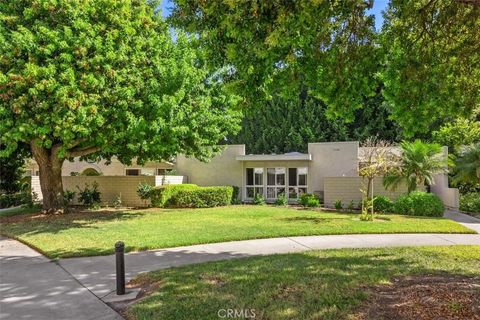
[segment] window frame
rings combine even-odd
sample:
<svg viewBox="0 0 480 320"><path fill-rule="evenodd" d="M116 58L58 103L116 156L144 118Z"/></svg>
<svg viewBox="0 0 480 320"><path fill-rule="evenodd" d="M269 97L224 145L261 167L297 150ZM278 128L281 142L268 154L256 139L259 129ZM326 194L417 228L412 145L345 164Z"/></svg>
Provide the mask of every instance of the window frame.
<svg viewBox="0 0 480 320"><path fill-rule="evenodd" d="M125 168L125 176L140 176L142 175L141 168ZM138 170L138 175L133 175L126 173L130 170Z"/></svg>
<svg viewBox="0 0 480 320"><path fill-rule="evenodd" d="M285 167L278 167L268 168L267 166L266 171L267 175L266 194L266 199L271 200L279 199L278 198L280 188L281 189L283 189L283 193L285 196L286 192L287 172L287 168ZM269 184L268 177L269 173L268 171L273 169L274 171L274 184ZM267 190L271 188L275 189L274 190L274 197L268 197L269 192ZM283 184L278 184L278 180L277 177L283 174L284 178L283 179ZM283 173L277 173L277 170L283 170Z"/></svg>
<svg viewBox="0 0 480 320"><path fill-rule="evenodd" d="M254 199L254 198L256 194L260 194L264 197L265 189L265 172L266 172L265 168L261 167L246 167L244 173L245 171L245 199L249 199L250 200ZM261 169L262 171L261 184L256 184L256 179L255 175L258 174L254 171L256 170L260 170ZM248 169L252 169L253 178L252 180L253 184L248 184ZM248 194L248 190L249 188L253 188L253 197L249 197ZM260 188L261 192L256 191Z"/></svg>

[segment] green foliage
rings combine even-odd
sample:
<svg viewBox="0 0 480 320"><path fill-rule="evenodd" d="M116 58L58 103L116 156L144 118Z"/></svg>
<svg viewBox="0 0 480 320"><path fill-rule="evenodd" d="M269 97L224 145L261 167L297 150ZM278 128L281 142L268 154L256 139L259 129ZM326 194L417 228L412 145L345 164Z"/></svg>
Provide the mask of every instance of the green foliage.
<svg viewBox="0 0 480 320"><path fill-rule="evenodd" d="M253 199L253 204L256 205L265 205L266 203L266 202L263 196L262 195L257 193L257 195L256 193Z"/></svg>
<svg viewBox="0 0 480 320"><path fill-rule="evenodd" d="M401 143L402 155L398 164L385 175L383 183L385 187L395 189L401 183L407 183L408 192L411 192L426 185L432 185L434 182L434 175L447 172L447 160L442 153L441 145L425 143L417 139L412 143L405 141Z"/></svg>
<svg viewBox="0 0 480 320"><path fill-rule="evenodd" d="M216 186L214 187L197 187L193 189L188 190L186 189L180 190L169 200L169 205L176 207L185 208L205 208L210 207L225 206L231 204L232 199L233 189L231 186Z"/></svg>
<svg viewBox="0 0 480 320"><path fill-rule="evenodd" d="M454 177L454 181L459 182L470 183L475 185L480 183L480 142L476 143L476 144L465 147L461 150L459 155L455 161Z"/></svg>
<svg viewBox="0 0 480 320"><path fill-rule="evenodd" d="M170 205L171 200L179 191L184 190L192 190L198 188L198 186L194 184L180 184L176 185L166 185L153 188L150 193L150 198L152 206L157 207L162 207Z"/></svg>
<svg viewBox="0 0 480 320"><path fill-rule="evenodd" d="M480 31L480 11L476 5L467 1L390 1L379 41L384 53L384 67L380 73L380 78L385 84L384 95L391 105L392 118L398 122L404 130L405 135L412 136L416 133L428 133L433 125L462 116L468 118L480 103L480 65L471 61L480 61L480 42L476 40Z"/></svg>
<svg viewBox="0 0 480 320"><path fill-rule="evenodd" d="M464 194L460 196L460 210L467 212L476 213L480 213L480 193L467 193L469 194Z"/></svg>
<svg viewBox="0 0 480 320"><path fill-rule="evenodd" d="M91 186L86 183L84 189L82 189L78 186L77 185L78 193L78 201L87 206L95 206L100 204L101 200L101 194L98 190L98 183L94 182Z"/></svg>
<svg viewBox="0 0 480 320"><path fill-rule="evenodd" d="M233 189L231 203L234 204L240 204L241 200L240 195L240 188L237 186L232 186L232 191Z"/></svg>
<svg viewBox="0 0 480 320"><path fill-rule="evenodd" d="M347 208L347 209L349 212L353 212L355 209L355 204L354 200L351 200Z"/></svg>
<svg viewBox="0 0 480 320"><path fill-rule="evenodd" d="M445 208L440 198L434 194L420 191L415 191L408 194L400 196L394 203L393 208L394 212L400 214L420 216L427 216L440 217L444 214Z"/></svg>
<svg viewBox="0 0 480 320"><path fill-rule="evenodd" d="M480 142L480 122L478 121L459 118L454 122L449 122L445 124L438 130L433 132L432 135L434 141L442 145L449 147L449 153L456 154L461 150L460 146L470 145L476 142Z"/></svg>
<svg viewBox="0 0 480 320"><path fill-rule="evenodd" d="M20 192L4 194L0 192L0 209L12 207L16 206L25 205L30 206L32 203L32 196L30 192L28 191L20 191Z"/></svg>
<svg viewBox="0 0 480 320"><path fill-rule="evenodd" d="M189 33L198 34L199 46L206 51L207 60L211 70L223 70L222 80L228 83L229 88L243 97L246 104L261 106L276 93L288 98L296 99L307 91L324 101L328 106L328 114L333 117L341 113L352 121L354 112L362 103L363 97L373 95L376 84L372 76L378 67L378 48L374 43L374 19L367 13L368 5L362 0L353 0L338 6L337 2L293 1L243 1L245 2L176 0L171 20Z"/></svg>
<svg viewBox="0 0 480 320"><path fill-rule="evenodd" d="M393 201L388 198L389 197L383 196L376 196L374 199L374 210L375 212L384 213L392 213L393 211Z"/></svg>
<svg viewBox="0 0 480 320"><path fill-rule="evenodd" d="M61 0L41 0L37 1L0 1L0 125L0 143L6 147L0 152L6 156L15 151L19 143L28 143L36 151L33 155L43 170L50 170L67 159L81 156L90 159L118 157L121 162L128 164L134 157L140 165L149 160L165 160L179 153L205 160L220 150L218 143L227 135L238 130L240 113L232 109L239 99L225 90L223 81L218 81L207 68L201 51L193 47L194 39L177 30L175 40L168 26L157 11L154 2L122 0L77 1ZM49 181L50 186L44 190L44 200L56 199L62 190L55 190L55 181ZM59 171L55 177L60 180Z"/></svg>
<svg viewBox="0 0 480 320"><path fill-rule="evenodd" d="M65 190L63 194L65 206L71 205L75 197L76 193L75 191L67 190Z"/></svg>
<svg viewBox="0 0 480 320"><path fill-rule="evenodd" d="M28 145L22 144L12 153L6 157L1 156L2 152L8 147L2 143L0 145L0 193L5 194L14 194L26 189L26 186L22 178L24 174L24 167L26 158L29 156L29 152Z"/></svg>
<svg viewBox="0 0 480 320"><path fill-rule="evenodd" d="M338 199L334 202L334 206L336 210L341 210L343 209L343 205L341 200L339 199Z"/></svg>
<svg viewBox="0 0 480 320"><path fill-rule="evenodd" d="M287 206L288 204L288 199L284 194L278 196L275 202L275 205L280 206Z"/></svg>
<svg viewBox="0 0 480 320"><path fill-rule="evenodd" d="M154 189L154 186L151 185L147 183L140 183L137 189L137 193L139 197L143 200L146 200L150 198L152 190Z"/></svg>
<svg viewBox="0 0 480 320"><path fill-rule="evenodd" d="M115 198L113 202L113 206L116 208L120 208L122 205L122 197L120 192Z"/></svg>
<svg viewBox="0 0 480 320"><path fill-rule="evenodd" d="M305 207L316 207L320 206L320 200L317 195L314 194L304 193L302 195L301 193L298 203L301 205Z"/></svg>

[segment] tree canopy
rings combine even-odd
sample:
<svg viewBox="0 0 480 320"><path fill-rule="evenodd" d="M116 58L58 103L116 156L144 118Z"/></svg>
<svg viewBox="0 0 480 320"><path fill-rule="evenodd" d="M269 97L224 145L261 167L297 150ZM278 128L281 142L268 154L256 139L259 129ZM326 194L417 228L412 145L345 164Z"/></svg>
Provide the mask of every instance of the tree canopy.
<svg viewBox="0 0 480 320"><path fill-rule="evenodd" d="M39 164L45 207L52 207L55 198L59 207L63 201L60 174L62 161L76 157L105 158L116 156L125 164L135 158L139 164L149 160L165 160L179 152L205 160L217 149L216 144L238 127L239 113L232 110L236 97L226 93L221 83L206 70L201 51L192 47L191 40L179 31L174 41L168 26L155 11L156 3L147 3L141 0L52 1L46 0L8 0L0 3L0 139L5 148L1 154L7 155L15 150L19 143L29 143L34 157Z"/></svg>

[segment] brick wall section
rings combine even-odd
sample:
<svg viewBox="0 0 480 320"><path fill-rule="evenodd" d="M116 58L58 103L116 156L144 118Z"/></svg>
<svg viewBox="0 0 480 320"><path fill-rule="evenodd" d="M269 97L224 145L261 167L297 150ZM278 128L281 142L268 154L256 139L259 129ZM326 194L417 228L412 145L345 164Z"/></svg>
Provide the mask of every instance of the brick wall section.
<svg viewBox="0 0 480 320"><path fill-rule="evenodd" d="M326 207L333 207L336 200L341 200L344 207L348 206L353 199L356 206L361 201L362 195L360 189L363 188L362 181L362 177L326 177L324 180L324 202ZM394 191L386 190L383 186L383 182L381 177L374 179L373 187L374 191L374 195L383 195L388 197L393 200L402 194L406 193L407 189L405 185L400 186Z"/></svg>
<svg viewBox="0 0 480 320"><path fill-rule="evenodd" d="M163 181L166 184L181 184L185 178L178 176L62 176L64 190L75 191L77 194L75 198L74 204L78 204L78 186L83 190L86 184L92 185L94 182L98 182L98 189L101 193L101 205L113 205L113 203L120 194L123 206L144 206L146 202L138 197L137 193L137 189L140 183L148 183L152 185L161 185ZM32 192L36 192L40 201L42 199L42 195L39 178L38 176L32 176Z"/></svg>

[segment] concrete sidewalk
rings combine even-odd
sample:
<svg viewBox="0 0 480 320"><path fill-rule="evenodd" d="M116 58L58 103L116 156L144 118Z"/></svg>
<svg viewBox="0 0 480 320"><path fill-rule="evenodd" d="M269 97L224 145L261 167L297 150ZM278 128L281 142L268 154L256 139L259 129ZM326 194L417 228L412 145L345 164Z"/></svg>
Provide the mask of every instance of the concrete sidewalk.
<svg viewBox="0 0 480 320"><path fill-rule="evenodd" d="M355 248L386 247L432 245L480 245L480 234L376 234L374 235L341 235L319 236L289 237L228 242L180 247L174 248L130 253L125 255L127 281L140 273L149 271L190 264L252 256L285 253L301 252L314 249ZM71 274L98 297L104 298L115 289L115 255L105 256L61 259L59 263Z"/></svg>
<svg viewBox="0 0 480 320"><path fill-rule="evenodd" d="M15 240L0 237L0 319L33 319L37 320L78 319L97 319L104 320L123 319L119 314L105 304L57 264L46 258L37 252Z"/></svg>
<svg viewBox="0 0 480 320"><path fill-rule="evenodd" d="M471 216L457 211L447 210L444 215L445 218L448 218L457 222L465 226L470 229L474 230L478 233L480 234L480 219Z"/></svg>

